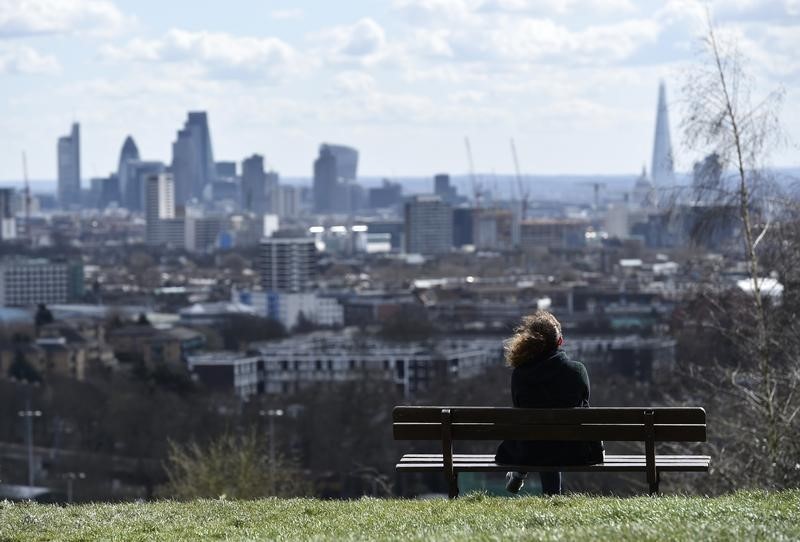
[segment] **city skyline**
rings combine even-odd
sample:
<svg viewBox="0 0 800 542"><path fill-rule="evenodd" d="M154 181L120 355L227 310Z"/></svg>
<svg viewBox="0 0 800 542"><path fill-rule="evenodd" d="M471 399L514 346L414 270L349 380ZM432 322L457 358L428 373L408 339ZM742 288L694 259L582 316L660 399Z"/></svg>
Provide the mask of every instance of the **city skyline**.
<svg viewBox="0 0 800 542"><path fill-rule="evenodd" d="M0 110L6 125L0 136L0 182L21 179L20 154L27 151L31 179L56 179L52 142L74 121L82 124L82 183L114 170L121 142L130 133L146 158L169 163L174 138L188 111L208 111L216 159L238 161L254 153L265 155L266 166L286 177L311 177L311 162L321 141L335 141L360 149L362 176L431 175L438 171L467 172L463 137L471 137L477 171L512 172L508 138L515 138L523 171L536 174L634 174L650 159L658 80L666 80L676 171L688 171L696 157L682 152L678 130L680 73L696 59L703 14L701 2L681 1L639 3L617 0L527 2L523 0L398 0L377 5L355 2L335 7L318 7L309 2L235 2L226 11L198 5L190 10L148 2L96 0L28 5L13 1L0 3ZM795 61L800 12L792 2L714 2L714 15L723 35L736 38L757 76L769 89L781 85L787 91L783 119L791 141L798 139L800 65ZM797 167L796 146L775 154L775 165Z"/></svg>

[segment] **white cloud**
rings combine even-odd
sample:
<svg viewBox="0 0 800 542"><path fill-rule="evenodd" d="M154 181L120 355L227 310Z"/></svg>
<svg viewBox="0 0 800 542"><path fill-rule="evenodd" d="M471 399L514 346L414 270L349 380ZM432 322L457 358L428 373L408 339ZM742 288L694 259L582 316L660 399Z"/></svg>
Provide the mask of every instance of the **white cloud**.
<svg viewBox="0 0 800 542"><path fill-rule="evenodd" d="M499 64L513 64L515 69L536 63L551 63L571 65L588 63L603 64L622 61L634 54L640 47L657 41L660 30L659 24L651 19L629 20L614 24L591 26L578 30L573 30L548 18L538 18L501 16L493 20L491 24L468 26L437 36L440 41L436 46L438 50L463 61L474 61L491 62L496 70Z"/></svg>
<svg viewBox="0 0 800 542"><path fill-rule="evenodd" d="M14 37L44 34L54 34L84 32L99 36L112 35L133 23L133 19L124 15L113 3L107 0L0 0L0 37Z"/></svg>
<svg viewBox="0 0 800 542"><path fill-rule="evenodd" d="M314 40L318 45L318 52L334 62L353 62L368 65L384 59L388 53L386 35L384 29L374 19L366 17L361 19L350 25L335 26L324 30L314 35Z"/></svg>
<svg viewBox="0 0 800 542"><path fill-rule="evenodd" d="M304 10L297 8L293 8L289 9L284 9L274 10L270 13L270 17L275 20L298 20L304 18Z"/></svg>
<svg viewBox="0 0 800 542"><path fill-rule="evenodd" d="M406 64L413 64L422 57L433 59L449 59L461 63L484 63L489 71L528 67L536 63L552 63L571 65L587 63L605 64L623 61L633 55L641 48L657 42L662 24L656 17L617 19L611 22L576 25L574 20L557 16L579 12L626 13L637 10L630 0L395 0L393 7L410 22L400 46L412 59ZM420 73L425 69L413 66L412 71Z"/></svg>
<svg viewBox="0 0 800 542"><path fill-rule="evenodd" d="M590 11L598 13L629 13L634 12L636 8L631 0L485 0L480 6L480 11L497 11L520 12L555 15L565 15L574 13L578 11Z"/></svg>
<svg viewBox="0 0 800 542"><path fill-rule="evenodd" d="M470 17L474 10L480 6L480 2L465 0L394 0L392 7L414 23L431 24L454 22Z"/></svg>
<svg viewBox="0 0 800 542"><path fill-rule="evenodd" d="M333 80L333 87L336 92L345 95L361 95L373 92L376 88L376 82L374 77L364 72L354 71L345 71L336 75Z"/></svg>
<svg viewBox="0 0 800 542"><path fill-rule="evenodd" d="M393 8L415 23L438 24L468 19L474 15L481 13L523 13L541 15L560 16L587 11L600 14L634 13L636 9L633 0L394 0Z"/></svg>
<svg viewBox="0 0 800 542"><path fill-rule="evenodd" d="M273 37L236 36L231 34L216 32L196 32L177 29L171 29L163 37L155 39L133 39L122 47L108 46L102 50L103 56L111 60L127 60L149 62L182 63L204 70L210 77L225 78L253 78L276 82L289 76L302 73L308 66L307 59L292 46L280 39Z"/></svg>
<svg viewBox="0 0 800 542"><path fill-rule="evenodd" d="M25 46L13 46L11 47L0 47L0 74L55 74L60 72L61 67L58 61L54 56L42 54L32 48Z"/></svg>

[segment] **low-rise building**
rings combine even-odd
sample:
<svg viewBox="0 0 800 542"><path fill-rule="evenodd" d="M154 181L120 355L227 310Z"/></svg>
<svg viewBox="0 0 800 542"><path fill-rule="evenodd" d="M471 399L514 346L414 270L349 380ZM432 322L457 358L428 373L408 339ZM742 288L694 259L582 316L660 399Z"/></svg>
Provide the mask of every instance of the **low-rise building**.
<svg viewBox="0 0 800 542"><path fill-rule="evenodd" d="M275 394L289 394L315 383L352 381L367 378L376 378L394 383L408 397L449 380L478 376L489 366L500 363L502 359L502 341L494 339L477 339L449 338L439 340L432 344L391 342L372 337L357 336L351 333L318 332L310 335L294 337L283 340L252 345L247 354L224 352L211 353L188 357L189 366L197 378L213 389L227 389L244 398L256 393Z"/></svg>
<svg viewBox="0 0 800 542"><path fill-rule="evenodd" d="M17 307L34 306L40 304L66 303L83 295L83 267L80 262L54 261L38 258L34 259L13 257L0 260L0 306Z"/></svg>
<svg viewBox="0 0 800 542"><path fill-rule="evenodd" d="M108 334L108 342L112 347L117 358L122 363L143 363L150 368L163 364L178 367L183 365L184 360L205 344L204 336L200 333L186 328L158 329L149 325L131 324L111 330Z"/></svg>
<svg viewBox="0 0 800 542"><path fill-rule="evenodd" d="M216 392L233 393L243 400L247 400L251 396L264 392L263 377L263 362L259 356L246 355L238 352L215 352L190 356L187 360L189 369L196 379L209 389Z"/></svg>
<svg viewBox="0 0 800 542"><path fill-rule="evenodd" d="M287 330L291 330L303 320L316 326L323 327L341 327L344 323L344 314L343 307L335 297L327 296L314 292L236 291L232 293L234 303L241 303L251 307L257 315L279 321Z"/></svg>
<svg viewBox="0 0 800 542"><path fill-rule="evenodd" d="M570 335L565 348L573 359L583 362L592 374L620 375L644 382L656 381L672 372L675 366L675 340L667 337L642 337L638 335L600 335L590 336Z"/></svg>
<svg viewBox="0 0 800 542"><path fill-rule="evenodd" d="M240 302L235 301L231 302L220 302L198 303L194 304L179 311L180 320L181 324L189 326L212 326L225 323L233 317L241 315L248 316L254 316L258 315L254 307L250 305Z"/></svg>
<svg viewBox="0 0 800 542"><path fill-rule="evenodd" d="M586 242L586 233L589 228L589 224L586 220L568 219L536 219L522 221L520 225L520 247L524 250L529 250L553 248L579 248L584 246Z"/></svg>

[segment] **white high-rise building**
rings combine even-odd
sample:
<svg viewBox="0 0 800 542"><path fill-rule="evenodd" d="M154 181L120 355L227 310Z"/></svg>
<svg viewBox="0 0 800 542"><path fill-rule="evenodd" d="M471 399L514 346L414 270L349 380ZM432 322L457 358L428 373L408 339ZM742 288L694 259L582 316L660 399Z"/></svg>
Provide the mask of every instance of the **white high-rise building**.
<svg viewBox="0 0 800 542"><path fill-rule="evenodd" d="M659 86L657 112L651 170L652 179L656 189L674 185L674 170L673 153L671 143L667 104L665 86L662 80Z"/></svg>
<svg viewBox="0 0 800 542"><path fill-rule="evenodd" d="M17 227L15 217L12 206L12 201L14 197L14 188L0 188L0 241L6 241L16 239L17 235Z"/></svg>
<svg viewBox="0 0 800 542"><path fill-rule="evenodd" d="M163 222L175 218L175 189L172 174L162 173L148 176L146 180L145 199L146 239L147 244L161 244L166 241L164 233Z"/></svg>
<svg viewBox="0 0 800 542"><path fill-rule="evenodd" d="M58 192L59 204L64 208L79 205L81 200L80 161L80 127L78 123L73 123L70 134L59 138L57 146L58 176Z"/></svg>
<svg viewBox="0 0 800 542"><path fill-rule="evenodd" d="M442 201L441 197L434 195L416 195L405 204L405 228L406 252L420 254L440 254L449 252L453 242L453 219L451 206Z"/></svg>
<svg viewBox="0 0 800 542"><path fill-rule="evenodd" d="M262 239L261 244L261 254L259 262L262 289L269 292L302 292L309 291L316 277L316 247L314 238L273 238Z"/></svg>
<svg viewBox="0 0 800 542"><path fill-rule="evenodd" d="M275 196L274 201L275 205L273 210L281 217L291 218L298 215L300 207L300 191L297 187L284 185L278 185L275 190Z"/></svg>

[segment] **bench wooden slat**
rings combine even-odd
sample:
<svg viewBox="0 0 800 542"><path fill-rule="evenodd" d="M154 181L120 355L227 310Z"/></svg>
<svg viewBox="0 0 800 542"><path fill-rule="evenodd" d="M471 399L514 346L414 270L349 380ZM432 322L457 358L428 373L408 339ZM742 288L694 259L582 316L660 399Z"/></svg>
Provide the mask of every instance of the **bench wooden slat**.
<svg viewBox="0 0 800 542"><path fill-rule="evenodd" d="M454 460L476 458L483 460L494 460L495 453L481 454L457 454L453 454ZM410 453L404 455L402 460L409 459L419 460L442 458L442 454L420 454ZM704 455L656 455L657 458L672 459L691 459L700 458L710 460L710 456ZM606 455L604 460L621 460L629 458L634 458L645 457L640 454L617 454L613 455Z"/></svg>
<svg viewBox="0 0 800 542"><path fill-rule="evenodd" d="M692 463L700 461L710 462L710 456L678 456L660 455L656 457L656 463L672 463L676 464L687 463ZM494 455L462 455L453 457L454 463L473 462L494 462ZM441 454L424 457L415 457L403 456L399 463L441 463L443 460ZM615 463L637 461L645 461L645 455L635 456L631 455L623 456L616 456L606 455L603 463Z"/></svg>
<svg viewBox="0 0 800 542"><path fill-rule="evenodd" d="M487 454L456 454L453 458L453 468L459 472L476 471L506 471L510 470L531 471L552 471L556 470L590 472L615 471L646 471L646 457L642 455L606 455L604 462L592 465L556 466L541 466L498 464ZM668 471L708 471L710 463L710 456L676 456L662 455L656 457L656 465L659 470ZM443 463L441 454L426 454L423 458L403 456L400 463L396 465L397 470L420 471L441 470Z"/></svg>
<svg viewBox="0 0 800 542"><path fill-rule="evenodd" d="M625 463L621 462L583 466L541 466L519 465L500 465L492 463L454 463L453 468L455 472L504 472L508 471L543 472L551 471L568 472L645 472L647 467L646 461ZM708 472L709 464L704 462L681 464L665 463L657 464L659 472ZM417 472L441 471L443 467L441 463L407 463L396 465L396 471Z"/></svg>
<svg viewBox="0 0 800 542"><path fill-rule="evenodd" d="M645 425L631 424L626 425L618 424L550 425L523 425L480 423L453 423L452 428L452 438L458 440L501 440L506 439L529 440L556 440L563 441L586 440L626 441L644 440L647 436ZM706 438L706 425L673 425L661 424L655 426L655 441L690 442L704 442ZM406 423L393 423L393 431L395 440L440 440L442 434L441 423Z"/></svg>
<svg viewBox="0 0 800 542"><path fill-rule="evenodd" d="M453 423L489 423L544 424L601 423L619 424L644 423L644 412L654 410L655 424L706 424L706 414L704 408L694 407L601 407L558 409L529 409L498 407L450 407ZM393 409L393 422L406 422L431 423L440 421L442 407L428 406L398 406Z"/></svg>

